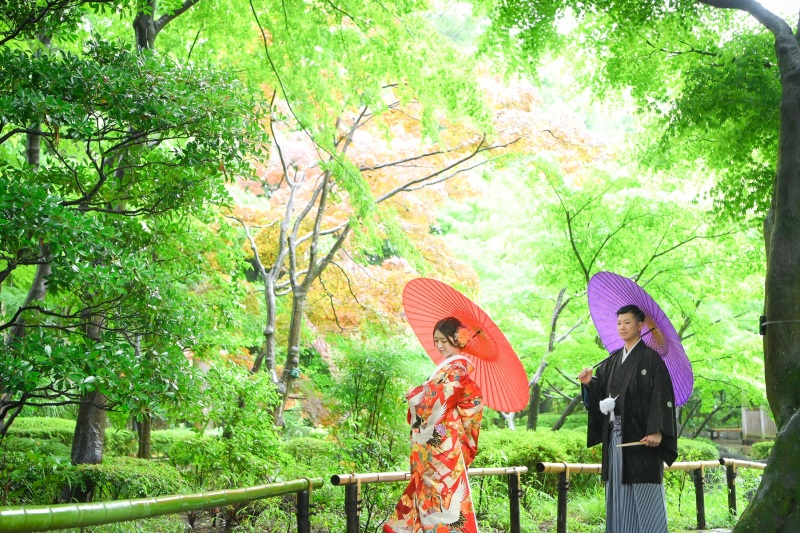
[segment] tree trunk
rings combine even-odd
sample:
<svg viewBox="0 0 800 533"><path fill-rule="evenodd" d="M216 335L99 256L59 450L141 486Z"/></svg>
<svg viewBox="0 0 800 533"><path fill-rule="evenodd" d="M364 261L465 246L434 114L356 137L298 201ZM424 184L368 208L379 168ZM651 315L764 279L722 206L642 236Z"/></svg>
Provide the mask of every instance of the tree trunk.
<svg viewBox="0 0 800 533"><path fill-rule="evenodd" d="M26 137L26 157L28 165L32 167L34 171L38 171L40 165L41 149L41 135L38 133L28 133ZM51 35L39 35L38 39L45 48L49 48L51 41ZM36 132L41 132L39 122L32 124L30 129ZM43 48L38 48L34 54L38 57L42 56Z"/></svg>
<svg viewBox="0 0 800 533"><path fill-rule="evenodd" d="M765 289L765 312L766 320L764 334L765 380L768 401L779 430L767 467L756 495L735 527L733 532L800 532L800 416L797 411L800 406L800 280L800 47L791 28L780 18L763 16L758 20L770 29L775 37L775 47L781 78L782 93L780 107L779 153L771 207L772 216L764 225L769 231L765 241L768 250Z"/></svg>
<svg viewBox="0 0 800 533"><path fill-rule="evenodd" d="M535 430L537 426L541 393L541 381L545 370L548 365L547 358L552 351L554 337L555 319L551 329L550 343L547 351L540 363L540 365L533 377L529 381L528 385L530 389L530 395L528 413L527 430ZM563 292L559 296L559 302Z"/></svg>
<svg viewBox="0 0 800 533"><path fill-rule="evenodd" d="M272 277L271 272L264 271L262 277L265 289L266 321L265 328L263 332L265 340L262 351L256 359L252 368L252 373L256 373L260 371L262 364L266 364L266 371L270 373L272 382L277 385L279 381L276 371L276 345L275 336L276 328L277 308L274 279Z"/></svg>
<svg viewBox="0 0 800 533"><path fill-rule="evenodd" d="M84 464L102 464L105 433L105 429L107 425L106 398L102 393L95 391L85 394L80 402L71 452L71 460L73 465ZM61 497L63 501L87 502L92 500L95 487L92 482L86 479L85 486L65 484L62 490ZM88 338L96 341L100 340L100 318L87 311L82 312L82 320L85 325L85 333Z"/></svg>
<svg viewBox="0 0 800 533"><path fill-rule="evenodd" d="M154 16L155 14L156 4L155 0L148 0L144 9L139 12L135 18L133 24L137 45L139 49L153 49L155 40L157 35Z"/></svg>
<svg viewBox="0 0 800 533"><path fill-rule="evenodd" d="M581 403L582 399L582 394L580 393L575 396L559 418L552 427L552 431L556 431L560 430L563 426L566 420L572 413L577 406Z"/></svg>
<svg viewBox="0 0 800 533"><path fill-rule="evenodd" d="M533 431L537 429L539 408L541 393L541 385L538 380L530 389L530 398L528 411L527 430Z"/></svg>
<svg viewBox="0 0 800 533"><path fill-rule="evenodd" d="M46 293L46 285L47 277L51 274L50 255L49 245L43 243L40 247L40 257L42 262L38 265L30 288L23 307L27 307L34 302L42 300ZM23 393L18 406L8 402L13 398L13 394L7 393L4 386L0 382L0 436L4 436L13 421L23 408L27 394ZM41 149L41 135L36 133L29 133L26 137L26 160L35 172L39 170ZM9 342L22 337L26 333L23 320L21 315L12 327L8 338ZM45 47L49 47L51 40L50 35L40 35L39 40ZM31 125L31 130L40 131L39 123ZM42 50L35 51L37 56L41 56Z"/></svg>
<svg viewBox="0 0 800 533"><path fill-rule="evenodd" d="M38 133L28 133L26 137L26 158L29 165L34 167L34 171L38 171L40 163L41 145L41 135ZM31 129L37 132L41 132L39 124L35 124L30 127Z"/></svg>
<svg viewBox="0 0 800 533"><path fill-rule="evenodd" d="M23 306L24 307L32 305L36 302L42 300L45 296L47 288L47 277L52 273L50 262L50 250L48 245L45 244L40 247L40 257L42 262L38 265L35 273L34 278ZM20 316L11 329L9 341L23 337L25 333L25 328L22 316Z"/></svg>
<svg viewBox="0 0 800 533"><path fill-rule="evenodd" d="M755 533L768 532L791 533L800 531L800 512L798 512L798 493L800 469L800 413L796 412L788 421L777 435L760 484L753 499L734 528L733 533L751 532Z"/></svg>
<svg viewBox="0 0 800 533"><path fill-rule="evenodd" d="M98 392L94 392L86 395L80 405L72 445L71 458L72 464L102 464L105 432L107 424L107 412L99 407L105 406L106 401L105 396ZM85 486L65 484L62 490L61 499L66 502L76 501L81 502L91 502L94 494L95 486L90 480L86 480Z"/></svg>
<svg viewBox="0 0 800 533"><path fill-rule="evenodd" d="M279 427L283 427L285 423L284 416L284 412L296 377L299 376L299 348L302 322L304 317L304 310L307 294L304 292L297 292L293 300L293 304L288 342L287 343L288 347L287 359L282 373L281 380L285 387L282 400L276 409L274 420L275 425Z"/></svg>
<svg viewBox="0 0 800 533"><path fill-rule="evenodd" d="M137 458L144 459L151 459L151 442L152 420L149 414L146 413L142 415L142 420L136 422L136 427L138 438L138 443Z"/></svg>
<svg viewBox="0 0 800 533"><path fill-rule="evenodd" d="M556 331L559 318L561 313L566 307L571 300L571 297L564 299L567 288L563 287L558 293L551 318L548 344L546 351L534 376L529 382L530 392L530 398L528 412L527 430L535 430L537 426L541 394L541 382L543 373L548 365L547 359L553 351L556 344L568 336L572 329L565 334L561 339L556 339Z"/></svg>

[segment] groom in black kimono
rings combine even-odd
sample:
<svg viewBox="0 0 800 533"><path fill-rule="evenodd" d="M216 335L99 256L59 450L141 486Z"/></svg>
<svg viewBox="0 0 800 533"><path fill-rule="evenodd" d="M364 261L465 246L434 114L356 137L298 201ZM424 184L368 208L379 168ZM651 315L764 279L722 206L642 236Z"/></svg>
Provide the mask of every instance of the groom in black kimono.
<svg viewBox="0 0 800 533"><path fill-rule="evenodd" d="M641 340L641 331L646 317L638 306L627 305L617 311L618 332L624 343L624 347L614 352L598 366L596 376L592 377L592 370L586 367L578 376L581 382L584 402L589 414L587 447L602 443L602 478L606 483L607 533L646 533L667 532L665 499L662 485L664 464L671 465L677 457L677 437L673 387L667 368L661 356ZM638 445L619 447L618 444L636 443Z"/></svg>

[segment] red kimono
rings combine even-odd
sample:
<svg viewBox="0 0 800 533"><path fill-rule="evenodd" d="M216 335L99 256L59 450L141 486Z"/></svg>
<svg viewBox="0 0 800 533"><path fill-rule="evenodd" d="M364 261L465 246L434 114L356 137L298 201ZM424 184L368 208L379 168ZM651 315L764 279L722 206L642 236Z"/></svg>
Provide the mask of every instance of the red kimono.
<svg viewBox="0 0 800 533"><path fill-rule="evenodd" d="M474 370L473 365L462 356L454 356L443 362L425 383L409 392L407 396L409 403L408 421L411 425L411 447L410 462L411 480L392 515L383 525L384 533L478 533L466 468L475 458L483 408L481 392L468 373Z"/></svg>

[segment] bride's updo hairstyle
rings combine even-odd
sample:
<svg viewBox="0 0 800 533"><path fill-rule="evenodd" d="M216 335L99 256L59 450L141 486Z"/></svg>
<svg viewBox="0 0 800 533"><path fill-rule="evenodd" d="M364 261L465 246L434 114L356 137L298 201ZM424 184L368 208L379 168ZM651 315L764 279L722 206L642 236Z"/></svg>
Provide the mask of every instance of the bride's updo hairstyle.
<svg viewBox="0 0 800 533"><path fill-rule="evenodd" d="M458 333L459 329L466 327L460 322L460 320L454 317L447 317L438 321L435 325L434 330L434 334L438 331L447 338L447 339L454 347L463 348L463 345L459 342Z"/></svg>

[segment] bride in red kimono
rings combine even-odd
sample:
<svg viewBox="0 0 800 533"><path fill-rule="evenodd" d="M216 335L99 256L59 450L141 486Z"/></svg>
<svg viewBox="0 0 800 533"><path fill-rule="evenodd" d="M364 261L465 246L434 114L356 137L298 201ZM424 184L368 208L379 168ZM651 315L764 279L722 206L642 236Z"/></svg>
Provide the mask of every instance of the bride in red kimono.
<svg viewBox="0 0 800 533"><path fill-rule="evenodd" d="M466 469L475 457L483 410L481 391L469 375L475 368L460 352L470 339L470 333L457 318L449 317L439 321L434 328L434 340L436 347L445 359L425 382L406 394L409 404L408 421L411 425L411 449L410 460L411 480L392 515L383 525L384 533L474 533L478 531Z"/></svg>

